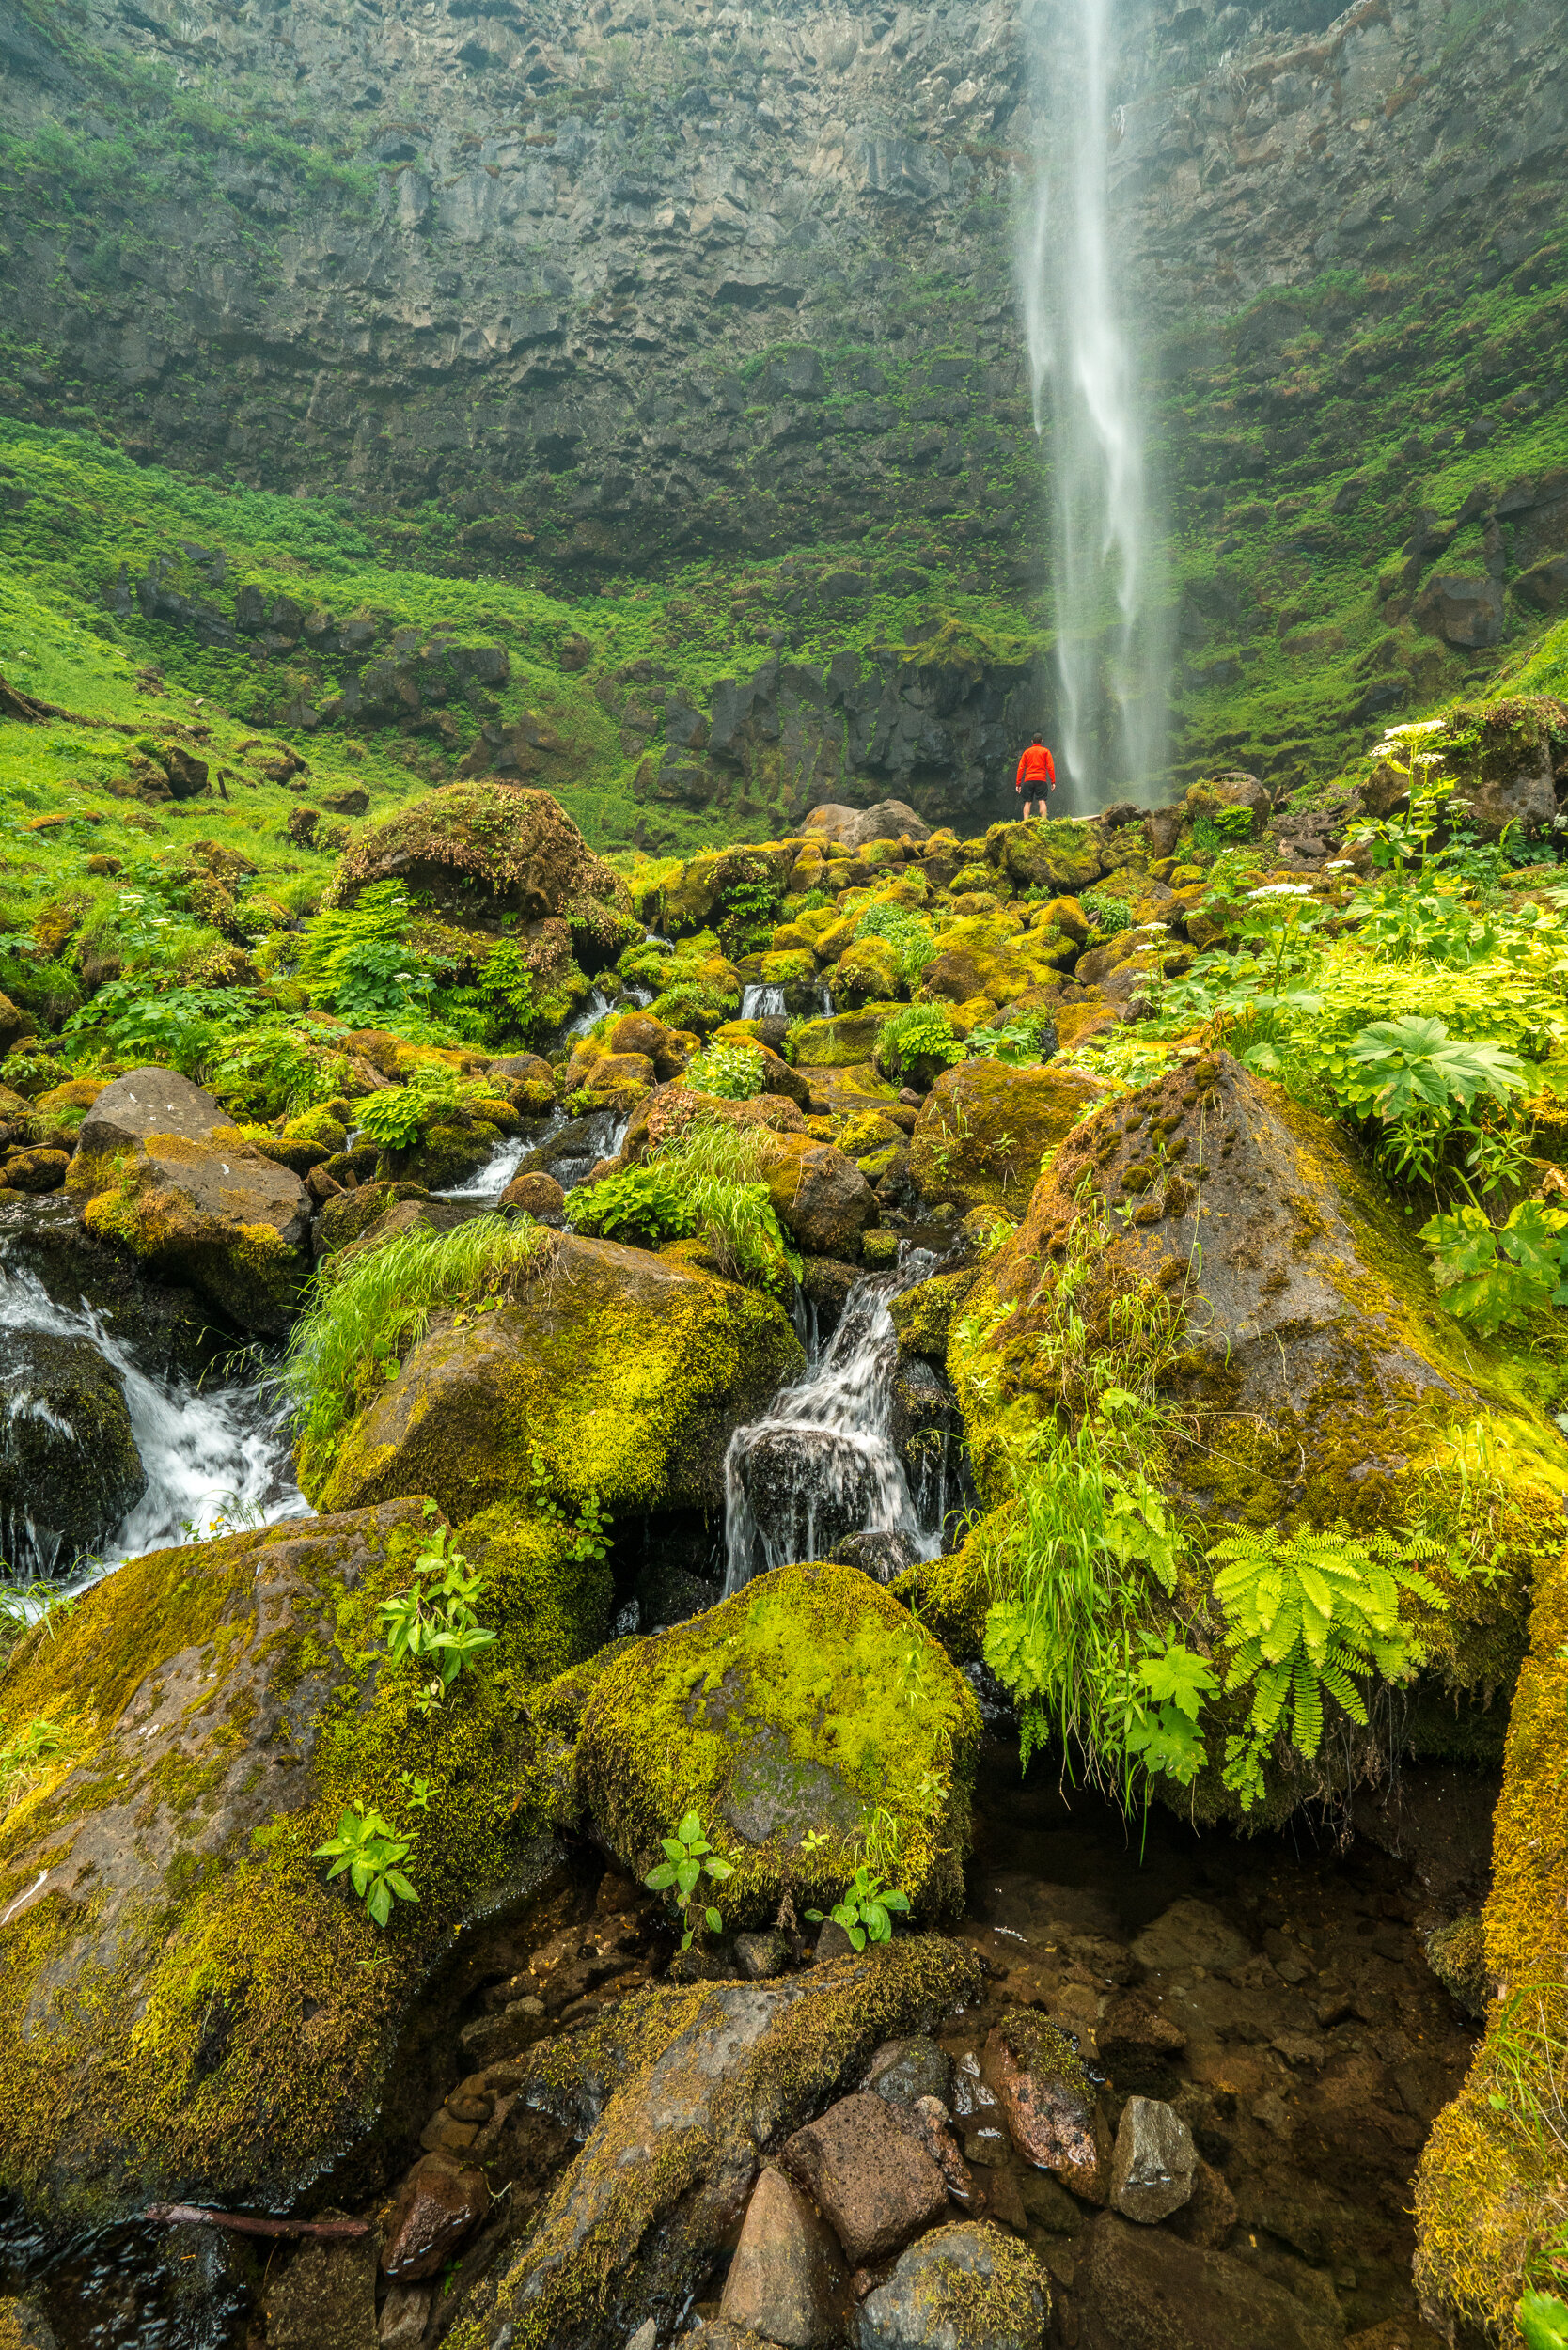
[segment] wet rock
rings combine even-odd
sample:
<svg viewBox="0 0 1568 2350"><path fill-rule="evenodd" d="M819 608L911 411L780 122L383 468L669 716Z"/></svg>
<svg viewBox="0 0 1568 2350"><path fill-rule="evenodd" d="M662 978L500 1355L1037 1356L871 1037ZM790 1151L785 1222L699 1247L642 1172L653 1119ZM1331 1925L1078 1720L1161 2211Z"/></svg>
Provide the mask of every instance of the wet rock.
<svg viewBox="0 0 1568 2350"><path fill-rule="evenodd" d="M0 1526L4 1528L5 1556L13 1568L30 1567L47 1574L107 1538L148 1486L125 1401L124 1377L90 1340L20 1330L0 1330Z"/></svg>
<svg viewBox="0 0 1568 2350"><path fill-rule="evenodd" d="M557 2107L578 2118L583 2147L496 2286L494 2330L511 2323L518 2337L569 2341L586 2350L619 2350L651 2317L666 2339L689 2308L690 2285L740 2224L760 2161L863 2066L870 2048L888 2036L927 2029L954 2003L979 1996L979 1968L970 1951L935 1937L920 1937L776 1983L651 1986L583 2030L541 2046L519 2093L537 2111Z"/></svg>
<svg viewBox="0 0 1568 2350"><path fill-rule="evenodd" d="M1149 2225L1164 2218L1189 2200L1193 2187L1197 2158L1190 2131L1168 2103L1135 2095L1124 2106L1116 2138L1110 2172L1110 2202L1125 2217Z"/></svg>
<svg viewBox="0 0 1568 2350"><path fill-rule="evenodd" d="M1151 1971L1170 1972L1200 1966L1212 1973L1223 1973L1245 1963L1253 1954L1249 1944L1215 1907L1195 1898L1184 1898L1172 1904L1139 1935L1131 1948L1137 1963Z"/></svg>
<svg viewBox="0 0 1568 2350"><path fill-rule="evenodd" d="M910 1537L900 1533L858 1531L834 1542L833 1546L838 1562L868 1574L882 1585L887 1585L917 1561L916 1546Z"/></svg>
<svg viewBox="0 0 1568 2350"><path fill-rule="evenodd" d="M518 1175L503 1190L497 1204L500 1209L520 1212L541 1219L558 1216L564 1204L565 1193L554 1178L541 1171Z"/></svg>
<svg viewBox="0 0 1568 2350"><path fill-rule="evenodd" d="M897 2126L882 2098L862 2092L844 2098L786 2142L779 2157L788 2173L805 2186L831 2224L851 2264L857 2267L888 2257L944 2214L948 2188L940 2169L924 2150Z"/></svg>
<svg viewBox="0 0 1568 2350"><path fill-rule="evenodd" d="M1073 2298L1079 2315L1081 2350L1237 2350L1240 2344L1268 2344L1268 2350L1343 2350L1343 2319L1303 2302L1261 2273L1255 2264L1182 2241L1162 2230L1143 2229L1107 2211L1079 2242Z"/></svg>
<svg viewBox="0 0 1568 2350"><path fill-rule="evenodd" d="M797 1907L829 1910L853 1872L864 1807L883 1803L901 1824L899 1882L923 1921L961 1900L962 1856L968 1845L968 1777L979 1717L967 1684L932 1642L923 1662L923 1704L916 1710L899 1702L896 1681L910 1637L906 1613L868 1577L835 1565L795 1565L758 1577L708 1614L635 1644L608 1668L588 1707L576 1752L577 1782L598 1833L630 1875L640 1877L658 1856L671 1821L696 1809L733 1871L717 1898L728 1927L770 1923L787 1888ZM802 1841L814 1830L825 1841L803 1853Z"/></svg>
<svg viewBox="0 0 1568 2350"><path fill-rule="evenodd" d="M910 2106L885 2099L895 2123L928 2154L942 2173L950 2197L967 2208L974 2201L975 2183L951 2129L948 2108L941 2098L930 2093L918 2095Z"/></svg>
<svg viewBox="0 0 1568 2350"><path fill-rule="evenodd" d="M279 2261L269 2264L264 2299L268 2350L373 2350L378 2341L375 2303L376 2236L373 2229L362 2237L340 2240L305 2240ZM345 2216L331 2210L319 2216L332 2217Z"/></svg>
<svg viewBox="0 0 1568 2350"><path fill-rule="evenodd" d="M1171 2216L1170 2225L1183 2239L1200 2247L1215 2248L1224 2246L1238 2219L1238 2204L1222 2172L1201 2157L1197 2162L1190 2199Z"/></svg>
<svg viewBox="0 0 1568 2350"><path fill-rule="evenodd" d="M1088 2073L1066 2035L1031 2010L1011 2009L986 2040L983 2075L996 2095L1012 2142L1027 2159L1056 2173L1073 2192L1098 2203L1105 2201L1110 2146Z"/></svg>
<svg viewBox="0 0 1568 2350"><path fill-rule="evenodd" d="M8 1919L0 1991L0 2054L17 2123L0 2138L0 2186L46 2222L98 2224L158 2198L277 2206L350 2153L376 2115L395 2133L430 2111L403 2112L404 2078L392 2068L400 2029L416 1994L432 2029L431 1972L474 1913L524 1894L548 1863L554 1798L534 1760L546 1735L495 1687L475 1689L459 1724L433 1723L419 1757L431 1802L416 1868L419 1904L384 1936L313 1851L337 1832L342 1810L340 1744L345 1718L366 1748L396 1744L406 1700L338 1630L407 1583L429 1529L421 1502L414 1499L351 1515L295 1521L134 1559L84 1593L71 1616L7 1668L6 1725L44 1718L65 1727L58 1769L0 1821L0 1899ZM495 1576L489 1617L503 1663L517 1647L506 1584ZM494 1759L478 1785L466 1762L477 1735ZM494 1787L512 1788L517 1808L497 1829ZM205 1952L201 1998L190 1993L191 1950Z"/></svg>
<svg viewBox="0 0 1568 2350"><path fill-rule="evenodd" d="M63 1151L43 1147L34 1147L10 1153L0 1167L0 1187L30 1194L47 1194L63 1188L70 1165L70 1154Z"/></svg>
<svg viewBox="0 0 1568 2350"><path fill-rule="evenodd" d="M854 1266L837 1259L804 1254L801 1291L816 1320L820 1338L830 1337L838 1324L850 1293L858 1277Z"/></svg>
<svg viewBox="0 0 1568 2350"><path fill-rule="evenodd" d="M400 1493L431 1494L465 1518L494 1501L527 1496L534 1451L545 1461L553 1493L577 1507L593 1496L607 1511L698 1506L722 1500L724 1449L733 1428L752 1416L800 1360L799 1344L780 1307L769 1296L617 1243L553 1235L535 1277L501 1308L462 1328L439 1315L398 1378L352 1425L332 1458L301 1452L301 1481L321 1508L356 1507Z"/></svg>
<svg viewBox="0 0 1568 2350"><path fill-rule="evenodd" d="M483 2218L490 2206L490 2191L483 2170L463 2165L442 2153L425 2154L401 2185L386 2222L381 2265L388 2279L410 2283L434 2275L459 2242Z"/></svg>
<svg viewBox="0 0 1568 2350"><path fill-rule="evenodd" d="M792 1945L784 1934L776 1929L765 1932L738 1934L734 1936L733 1947L737 1969L744 1979L754 1981L774 1979L789 1970L792 1957Z"/></svg>
<svg viewBox="0 0 1568 2350"><path fill-rule="evenodd" d="M783 2350L814 2350L839 2338L841 2312L848 2280L837 2242L808 2203L777 2169L762 2170L751 2196L720 2304L720 2318L740 2326L757 2329Z"/></svg>
<svg viewBox="0 0 1568 2350"><path fill-rule="evenodd" d="M891 2104L912 2107L918 2098L931 2097L946 2103L950 2089L950 2064L947 2055L933 2040L924 2036L887 2044L874 2051L861 2085Z"/></svg>
<svg viewBox="0 0 1568 2350"><path fill-rule="evenodd" d="M86 1229L69 1198L54 1196L15 1200L0 1210L0 1261L9 1273L37 1280L48 1299L70 1314L86 1307L103 1320L113 1340L131 1349L139 1367L159 1377L178 1372L194 1377L211 1367L215 1354L227 1351L227 1344L191 1292L153 1281L136 1261L110 1244L95 1239Z"/></svg>
<svg viewBox="0 0 1568 2350"><path fill-rule="evenodd" d="M783 1134L774 1137L758 1175L767 1183L771 1200L780 1222L802 1250L817 1257L853 1258L858 1253L860 1235L867 1226L876 1223L879 1212L874 1192L855 1162L830 1143L815 1141L808 1135Z"/></svg>
<svg viewBox="0 0 1568 2350"><path fill-rule="evenodd" d="M958 2222L936 2230L902 2254L890 2280L868 2295L858 2311L854 2338L857 2350L1043 2350L1051 2304L1047 2279L1028 2249L982 2223Z"/></svg>
<svg viewBox="0 0 1568 2350"><path fill-rule="evenodd" d="M299 1178L249 1145L215 1101L178 1073L149 1066L134 1070L107 1087L86 1113L67 1180L90 1233L126 1245L162 1277L189 1284L243 1328L278 1336L287 1332L307 1268L312 1203Z"/></svg>
<svg viewBox="0 0 1568 2350"><path fill-rule="evenodd" d="M378 2339L379 2350L417 2350L423 2339L435 2290L430 2285L394 2284L389 2288L382 2309Z"/></svg>
<svg viewBox="0 0 1568 2350"><path fill-rule="evenodd" d="M1039 1176L1043 1158L1067 1136L1084 1111L1100 1098L1100 1088L1083 1073L1064 1068L1014 1069L995 1060L963 1062L939 1075L923 1106L911 1141L910 1174L927 1204L949 1203L964 1212L980 1205L1021 1213Z"/></svg>
<svg viewBox="0 0 1568 2350"><path fill-rule="evenodd" d="M1098 2023L1095 2035L1099 2058L1123 2093L1166 2095L1175 2079L1170 2061L1186 2047L1186 2036L1161 2009L1138 1992L1126 1992L1112 2000Z"/></svg>

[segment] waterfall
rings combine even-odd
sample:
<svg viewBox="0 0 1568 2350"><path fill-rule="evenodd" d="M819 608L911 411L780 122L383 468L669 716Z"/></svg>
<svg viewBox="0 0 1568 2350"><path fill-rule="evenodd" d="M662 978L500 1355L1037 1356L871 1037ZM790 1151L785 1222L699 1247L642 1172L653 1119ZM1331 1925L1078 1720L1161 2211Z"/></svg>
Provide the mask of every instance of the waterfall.
<svg viewBox="0 0 1568 2350"><path fill-rule="evenodd" d="M220 1518L235 1528L311 1513L292 1477L290 1437L275 1399L260 1382L199 1388L181 1377L157 1378L140 1367L133 1352L86 1303L74 1309L56 1304L31 1271L0 1267L0 1328L88 1340L121 1375L133 1435L148 1480L145 1492L109 1539L84 1579L149 1550L179 1543ZM8 1528L9 1572L19 1581L73 1564L24 1519Z"/></svg>
<svg viewBox="0 0 1568 2350"><path fill-rule="evenodd" d="M761 1571L794 1561L831 1557L846 1537L868 1531L906 1536L917 1557L933 1558L940 1548L941 1518L922 1526L892 1434L893 1380L898 1359L897 1337L888 1308L889 1296L928 1274L934 1260L916 1251L913 1262L897 1273L857 1280L825 1355L798 1382L780 1390L765 1418L735 1432L726 1455L726 1597Z"/></svg>
<svg viewBox="0 0 1568 2350"><path fill-rule="evenodd" d="M1025 21L1034 132L1034 201L1020 213L1016 255L1037 433L1043 437L1049 411L1059 743L1063 765L1062 811L1090 812L1129 790L1147 792L1163 768L1168 718L1168 624L1155 574L1151 482L1145 450L1145 395L1110 221L1110 158L1122 134L1122 112L1110 106L1107 54L1115 0L1034 0Z"/></svg>
<svg viewBox="0 0 1568 2350"><path fill-rule="evenodd" d="M745 986L743 990L740 1016L744 1021L783 1017L786 1013L785 991L782 985L767 985L753 983Z"/></svg>
<svg viewBox="0 0 1568 2350"><path fill-rule="evenodd" d="M595 1026L612 1008L610 999L595 986L590 991L588 1002L570 1021L561 1033L563 1043L588 1035Z"/></svg>

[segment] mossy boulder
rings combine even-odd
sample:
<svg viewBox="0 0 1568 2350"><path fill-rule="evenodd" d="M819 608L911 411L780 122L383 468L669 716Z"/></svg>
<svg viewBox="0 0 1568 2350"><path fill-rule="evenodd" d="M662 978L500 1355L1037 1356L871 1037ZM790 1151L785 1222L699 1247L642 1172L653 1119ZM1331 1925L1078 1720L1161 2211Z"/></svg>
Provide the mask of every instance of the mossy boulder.
<svg viewBox="0 0 1568 2350"><path fill-rule="evenodd" d="M47 1719L61 1741L0 1822L0 2072L8 2119L0 2148L0 2185L46 2224L75 2226L122 2216L159 2195L280 2204L378 2122L416 2128L424 2109L402 2115L391 2064L401 2024L458 1927L538 1876L560 1810L560 1773L538 1767L541 1737L515 1703L518 1684L531 1680L541 1559L537 1543L525 1567L490 1551L481 1615L499 1635L482 1670L464 1675L437 1711L422 1711L424 1675L413 1661L390 1666L378 1627L378 1604L406 1587L438 1521L415 1498L349 1514L295 1522L135 1559L92 1588L67 1619L39 1627L13 1649L0 1677L0 1744ZM416 1840L408 1869L418 1893L382 1931L314 1856L348 1806L375 1807ZM411 1809L402 1773L429 1781L428 1809Z"/></svg>
<svg viewBox="0 0 1568 2350"><path fill-rule="evenodd" d="M972 1692L942 1650L881 1587L855 1570L831 1564L787 1566L757 1578L719 1606L638 1644L607 1672L588 1710L577 1751L578 1788L606 1845L639 1876L660 1856L660 1841L686 1812L697 1810L734 1870L719 1899L728 1924L769 1922L786 1892L802 1907L830 1907L855 1869L864 1824L880 1810L898 1831L895 1878L922 1919L961 1905L971 1769L980 1719ZM815 1830L824 1841L808 1851L802 1841Z"/></svg>
<svg viewBox="0 0 1568 2350"><path fill-rule="evenodd" d="M165 1279L190 1285L241 1328L281 1337L289 1327L309 1263L310 1200L297 1176L251 1146L214 1100L177 1073L149 1066L134 1070L106 1088L86 1115L67 1182L92 1234L127 1247Z"/></svg>
<svg viewBox="0 0 1568 2350"><path fill-rule="evenodd" d="M1103 1089L1085 1073L1067 1067L1015 1068L995 1060L971 1060L943 1072L922 1106L911 1141L910 1175L928 1203L947 1202L964 1210L980 1206L1004 1208L1016 1214L1039 1178L1043 1164L1072 1131L1078 1119L1100 1100Z"/></svg>
<svg viewBox="0 0 1568 2350"><path fill-rule="evenodd" d="M857 2077L879 2043L926 2030L981 1994L980 1964L967 1945L922 1935L777 1982L657 1984L625 1998L590 2025L530 2050L533 2067L508 2096L567 2123L582 2145L520 2245L482 2281L445 2339L450 2350L490 2350L502 2339L514 2350L622 2350L650 2321L671 2337L690 2308L691 2279L705 2274L734 2228L762 2159Z"/></svg>
<svg viewBox="0 0 1568 2350"><path fill-rule="evenodd" d="M494 927L507 913L532 922L554 916L594 938L608 960L624 945L620 926L628 909L624 883L588 848L578 828L553 797L540 791L486 781L449 786L421 798L356 835L340 863L326 902L352 907L364 888L389 878L457 927Z"/></svg>
<svg viewBox="0 0 1568 2350"><path fill-rule="evenodd" d="M299 1462L302 1484L320 1507L344 1510L414 1492L433 1494L456 1522L530 1493L538 1453L546 1487L575 1509L594 1498L612 1516L654 1508L714 1505L723 1499L722 1463L728 1439L801 1364L800 1342L774 1298L634 1247L561 1233L518 1299L463 1327L438 1314L400 1374L329 1449L306 1447Z"/></svg>
<svg viewBox="0 0 1568 2350"><path fill-rule="evenodd" d="M1356 1536L1423 1523L1443 1540L1448 1556L1427 1568L1447 1605L1402 1601L1428 1660L1403 1718L1406 1743L1430 1754L1482 1736L1493 1699L1511 1685L1522 1654L1522 1595L1538 1560L1560 1547L1568 1486L1560 1437L1540 1419L1507 1355L1464 1331L1438 1305L1418 1246L1380 1188L1350 1156L1334 1128L1219 1052L1174 1065L1167 1076L1101 1108L1063 1142L1023 1222L983 1268L950 1339L947 1367L964 1409L976 1480L988 1505L1008 1505L1022 1442L1073 1398L1058 1390L1049 1338L1058 1286L1090 1219L1090 1277L1074 1304L1094 1345L1112 1345L1141 1325L1173 1409L1154 1473L1206 1545L1236 1527L1343 1528ZM1387 1767L1380 1735L1347 1721L1337 1726L1331 1768L1354 1780ZM1273 1762L1275 1804L1302 1800L1329 1767L1328 1742L1311 1766L1281 1739ZM1214 1623L1211 1571L1179 1603Z"/></svg>
<svg viewBox="0 0 1568 2350"><path fill-rule="evenodd" d="M803 1250L817 1256L855 1257L864 1229L877 1221L879 1210L870 1183L851 1157L834 1144L821 1141L803 1132L773 1135L759 1171L779 1221Z"/></svg>
<svg viewBox="0 0 1568 2350"><path fill-rule="evenodd" d="M1101 840L1095 829L1087 823L1062 820L1039 819L994 825L985 834L984 850L989 866L1016 889L1049 888L1055 896L1074 897L1095 881L1104 870Z"/></svg>
<svg viewBox="0 0 1568 2350"><path fill-rule="evenodd" d="M1563 2224L1561 2168L1553 2129L1541 2127L1540 2113L1560 2111L1561 2048L1568 2034L1568 1776L1563 1769L1563 1725L1568 1716L1568 1552L1536 1574L1528 1653L1514 1691L1494 1831L1491 1891L1482 1913L1482 1950L1466 1952L1473 1994L1502 1990L1487 2010L1487 2030L1460 2094L1437 2117L1415 2176L1416 2280L1423 2304L1440 2312L1458 2339L1514 2341L1513 2311L1527 2281L1550 2288Z"/></svg>
<svg viewBox="0 0 1568 2350"><path fill-rule="evenodd" d="M870 1063L881 1026L900 1006L890 998L883 1002L861 1005L858 1009L802 1024L794 1029L792 1040L795 1066L802 1069L839 1069Z"/></svg>
<svg viewBox="0 0 1568 2350"><path fill-rule="evenodd" d="M753 844L696 856L664 888L664 913L666 932L672 936L701 930L721 919L734 892L739 888L772 887L780 897L799 851L799 842L784 841Z"/></svg>
<svg viewBox="0 0 1568 2350"><path fill-rule="evenodd" d="M863 2300L857 2323L857 2350L1043 2350L1050 2310L1049 2280L1031 2249L996 2227L964 2219L933 2230L902 2253L890 2278Z"/></svg>
<svg viewBox="0 0 1568 2350"><path fill-rule="evenodd" d="M106 1540L148 1484L127 1408L123 1375L89 1339L0 1328L0 1389L6 1401L0 1424L0 1524L5 1525L9 1567L45 1573L71 1566L81 1553Z"/></svg>

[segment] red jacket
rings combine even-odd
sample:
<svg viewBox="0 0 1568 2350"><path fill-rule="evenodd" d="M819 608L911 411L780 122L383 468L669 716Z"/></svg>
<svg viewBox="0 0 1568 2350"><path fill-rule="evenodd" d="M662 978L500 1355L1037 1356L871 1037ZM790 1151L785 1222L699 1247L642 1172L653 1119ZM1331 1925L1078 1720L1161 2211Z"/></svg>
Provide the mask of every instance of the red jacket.
<svg viewBox="0 0 1568 2350"><path fill-rule="evenodd" d="M1027 785L1043 784L1053 788L1056 780L1054 762L1050 750L1043 744L1030 744L1023 753L1018 763L1015 789L1022 791Z"/></svg>

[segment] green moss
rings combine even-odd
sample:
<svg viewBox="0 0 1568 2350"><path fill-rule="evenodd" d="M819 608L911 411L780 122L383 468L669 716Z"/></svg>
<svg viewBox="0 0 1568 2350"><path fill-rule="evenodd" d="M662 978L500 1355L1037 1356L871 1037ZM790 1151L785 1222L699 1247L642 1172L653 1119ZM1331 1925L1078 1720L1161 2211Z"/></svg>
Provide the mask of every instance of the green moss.
<svg viewBox="0 0 1568 2350"><path fill-rule="evenodd" d="M589 1637L603 1600L557 1595L558 1630L540 1638L539 1606L550 1572L550 1542L518 1527L497 1530L489 1609L506 1668L464 1676L437 1710L425 1711L417 1668L376 1664L380 1600L407 1585L431 1525L415 1500L360 1519L279 1527L135 1559L89 1591L71 1617L28 1636L0 1674L0 1731L42 1714L69 1724L76 1758L0 1822L0 1907L15 1903L51 1865L59 1881L11 1919L0 1990L0 2073L8 2114L3 2184L57 2217L101 2217L173 2186L217 2198L263 2199L352 2141L375 2117L401 2016L457 1924L517 1876L540 1830L562 1815L538 1733L514 1707L517 1687ZM376 1806L416 1836L412 1872L420 1897L380 1934L340 1887L328 1891L313 1854L347 1805ZM402 1774L429 1781L428 1809L411 1808Z"/></svg>
<svg viewBox="0 0 1568 2350"><path fill-rule="evenodd" d="M640 1644L607 1673L588 1709L578 1751L579 1779L604 1836L638 1873L657 1857L660 1840L687 1810L698 1810L735 1869L721 1900L732 1923L769 1917L786 1891L802 1906L829 1907L854 1872L863 1821L882 1807L896 1824L896 1879L924 1917L959 1905L967 1833L967 1787L979 1718L972 1694L937 1642L923 1635L895 1600L858 1572L834 1566L784 1568L756 1579L721 1606ZM820 1848L803 1852L800 1839L813 1828L825 1832Z"/></svg>

